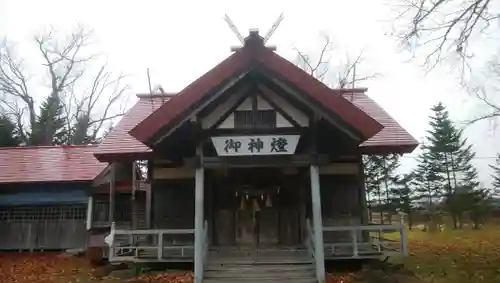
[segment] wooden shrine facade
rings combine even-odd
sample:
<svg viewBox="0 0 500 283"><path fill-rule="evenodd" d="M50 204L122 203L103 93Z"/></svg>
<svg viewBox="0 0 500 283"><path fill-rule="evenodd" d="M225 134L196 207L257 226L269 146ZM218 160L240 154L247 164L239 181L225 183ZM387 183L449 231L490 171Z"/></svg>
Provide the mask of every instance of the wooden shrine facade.
<svg viewBox="0 0 500 283"><path fill-rule="evenodd" d="M101 152L96 153L98 159L114 164L139 159L148 159L148 184L144 191L146 229L133 228L122 229L114 224L106 240L110 247L110 261L194 261L196 281L201 282L208 251L224 247L290 249L308 249L316 266L317 280L324 280L324 259L375 257L395 251L378 239L374 243L369 233L387 230L404 231L401 226L374 226L368 224L361 157L368 149L362 145L383 131L385 126L347 99L347 95L363 96L366 89L332 90L265 47L258 33L251 33L241 49L179 93L152 107L154 111L127 129L127 139L134 139L143 150L120 153L107 150L105 141ZM405 132L410 137L397 144L378 140L371 153L402 153L412 151L418 144ZM114 182L111 174L109 196L114 197ZM398 253L405 251L404 236Z"/></svg>

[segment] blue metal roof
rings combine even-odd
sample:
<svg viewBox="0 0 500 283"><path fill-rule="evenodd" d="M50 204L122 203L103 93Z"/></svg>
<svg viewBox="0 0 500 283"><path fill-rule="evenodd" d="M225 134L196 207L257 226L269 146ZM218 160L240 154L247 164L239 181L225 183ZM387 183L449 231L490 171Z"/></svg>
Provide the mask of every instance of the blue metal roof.
<svg viewBox="0 0 500 283"><path fill-rule="evenodd" d="M42 205L83 204L88 202L88 196L86 186L74 186L74 184L46 184L44 185L28 186L8 191L0 192L0 206L38 205Z"/></svg>

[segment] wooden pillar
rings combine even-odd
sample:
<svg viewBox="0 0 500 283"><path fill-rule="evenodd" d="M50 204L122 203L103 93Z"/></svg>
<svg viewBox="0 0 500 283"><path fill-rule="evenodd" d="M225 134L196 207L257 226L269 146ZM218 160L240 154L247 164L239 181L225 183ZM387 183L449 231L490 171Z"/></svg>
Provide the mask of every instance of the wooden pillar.
<svg viewBox="0 0 500 283"><path fill-rule="evenodd" d="M138 225L139 221L138 220L138 211L136 195L137 189L138 191L137 184L137 180L136 161L132 162L132 193L131 197L132 215L132 228L135 229L139 228Z"/></svg>
<svg viewBox="0 0 500 283"><path fill-rule="evenodd" d="M195 235L195 242L194 267L194 271L195 283L201 283L203 279L203 264L204 242L204 198L204 170L203 166L201 146L197 149L198 157L198 162L195 174L195 217L194 221Z"/></svg>
<svg viewBox="0 0 500 283"><path fill-rule="evenodd" d="M117 164L114 163L110 164L110 177L109 182L110 186L109 197L109 222L111 226L111 223L115 222L114 211L115 213L115 203L116 183L116 165Z"/></svg>
<svg viewBox="0 0 500 283"><path fill-rule="evenodd" d="M310 168L311 195L312 203L313 225L315 246L314 248L315 252L316 270L316 276L319 283L323 283L325 280L325 271L324 254L323 231L320 188L319 174L318 165L311 165Z"/></svg>
<svg viewBox="0 0 500 283"><path fill-rule="evenodd" d="M359 157L359 163L358 161L359 167L358 179L359 181L359 198L361 211L360 215L362 224L368 224L369 218L366 194L366 188L364 170L364 166L362 158L362 157L361 153Z"/></svg>
<svg viewBox="0 0 500 283"><path fill-rule="evenodd" d="M94 197L90 196L88 198L87 210L86 223L86 231L91 230L92 226L93 206L93 198Z"/></svg>
<svg viewBox="0 0 500 283"><path fill-rule="evenodd" d="M148 185L146 188L146 209L145 207L146 213L146 228L148 229L152 229L152 225L151 221L152 215L152 194L153 176L154 164L153 160L148 160L148 177L147 175L148 181Z"/></svg>

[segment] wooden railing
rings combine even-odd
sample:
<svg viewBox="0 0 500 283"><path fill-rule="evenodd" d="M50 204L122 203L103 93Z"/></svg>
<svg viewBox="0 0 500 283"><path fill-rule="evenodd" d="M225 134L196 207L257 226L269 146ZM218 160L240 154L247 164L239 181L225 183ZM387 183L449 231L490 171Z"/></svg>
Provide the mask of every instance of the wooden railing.
<svg viewBox="0 0 500 283"><path fill-rule="evenodd" d="M308 219L306 219L306 228L305 245L308 250L308 251L312 258L315 258L315 245L313 229L311 226L310 220Z"/></svg>
<svg viewBox="0 0 500 283"><path fill-rule="evenodd" d="M344 241L334 242L329 242L327 236L324 241L325 258L359 258L376 257L381 255L392 256L407 256L407 251L405 227L403 221L397 224L387 225L373 224L349 226L337 226L323 227L323 233L341 233L350 238L349 240L344 238ZM391 235L391 237L383 237L386 233Z"/></svg>
<svg viewBox="0 0 500 283"><path fill-rule="evenodd" d="M192 261L194 254L194 246L192 238L194 235L194 229L116 229L116 224L112 222L110 235L106 237L106 242L109 247L109 262L144 262L167 261ZM128 237L129 241L125 242L116 240L121 237ZM176 236L187 237L192 239L175 240ZM173 238L165 242L166 237Z"/></svg>
<svg viewBox="0 0 500 283"><path fill-rule="evenodd" d="M150 188L150 183L146 180L136 180L135 183L134 189L140 191L145 191Z"/></svg>

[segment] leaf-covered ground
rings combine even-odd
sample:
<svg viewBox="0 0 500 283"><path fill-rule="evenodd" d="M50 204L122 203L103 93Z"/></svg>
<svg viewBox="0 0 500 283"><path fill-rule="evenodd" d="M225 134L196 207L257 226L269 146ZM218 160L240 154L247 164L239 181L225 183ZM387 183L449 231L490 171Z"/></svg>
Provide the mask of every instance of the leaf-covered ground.
<svg viewBox="0 0 500 283"><path fill-rule="evenodd" d="M427 233L418 231L408 233L408 242L411 255L402 261L408 269L414 272L421 282L447 283L500 282L500 227L490 227L480 230L445 230L441 232L431 233Z"/></svg>
<svg viewBox="0 0 500 283"><path fill-rule="evenodd" d="M66 283L79 282L83 279L92 277L92 269L84 259L76 258L72 258L55 253L7 253L5 254L0 254L0 283L26 283L30 282L37 283Z"/></svg>
<svg viewBox="0 0 500 283"><path fill-rule="evenodd" d="M336 274L329 278L330 282L357 283L376 283L380 282L409 283L417 282L426 283L478 283L483 282L487 283L500 282L500 226L475 230L468 229L460 230L445 230L441 232L429 233L418 231L408 231L408 244L410 255L403 259L395 259L390 261L394 264L388 264L389 268L372 268L350 274Z"/></svg>
<svg viewBox="0 0 500 283"><path fill-rule="evenodd" d="M433 234L416 231L408 233L408 244L411 255L400 261L394 260L394 264L382 265L356 272L347 272L331 274L327 277L327 283L386 283L475 283L483 282L487 283L500 282L500 228L488 228L479 231L469 230L447 230ZM83 283L98 282L102 283L123 282L192 283L192 273L159 273L132 278L124 278L120 276L99 276L99 272L93 269L84 258L65 257L57 254L43 253L24 254L10 253L0 255L0 283L71 283L76 282Z"/></svg>

